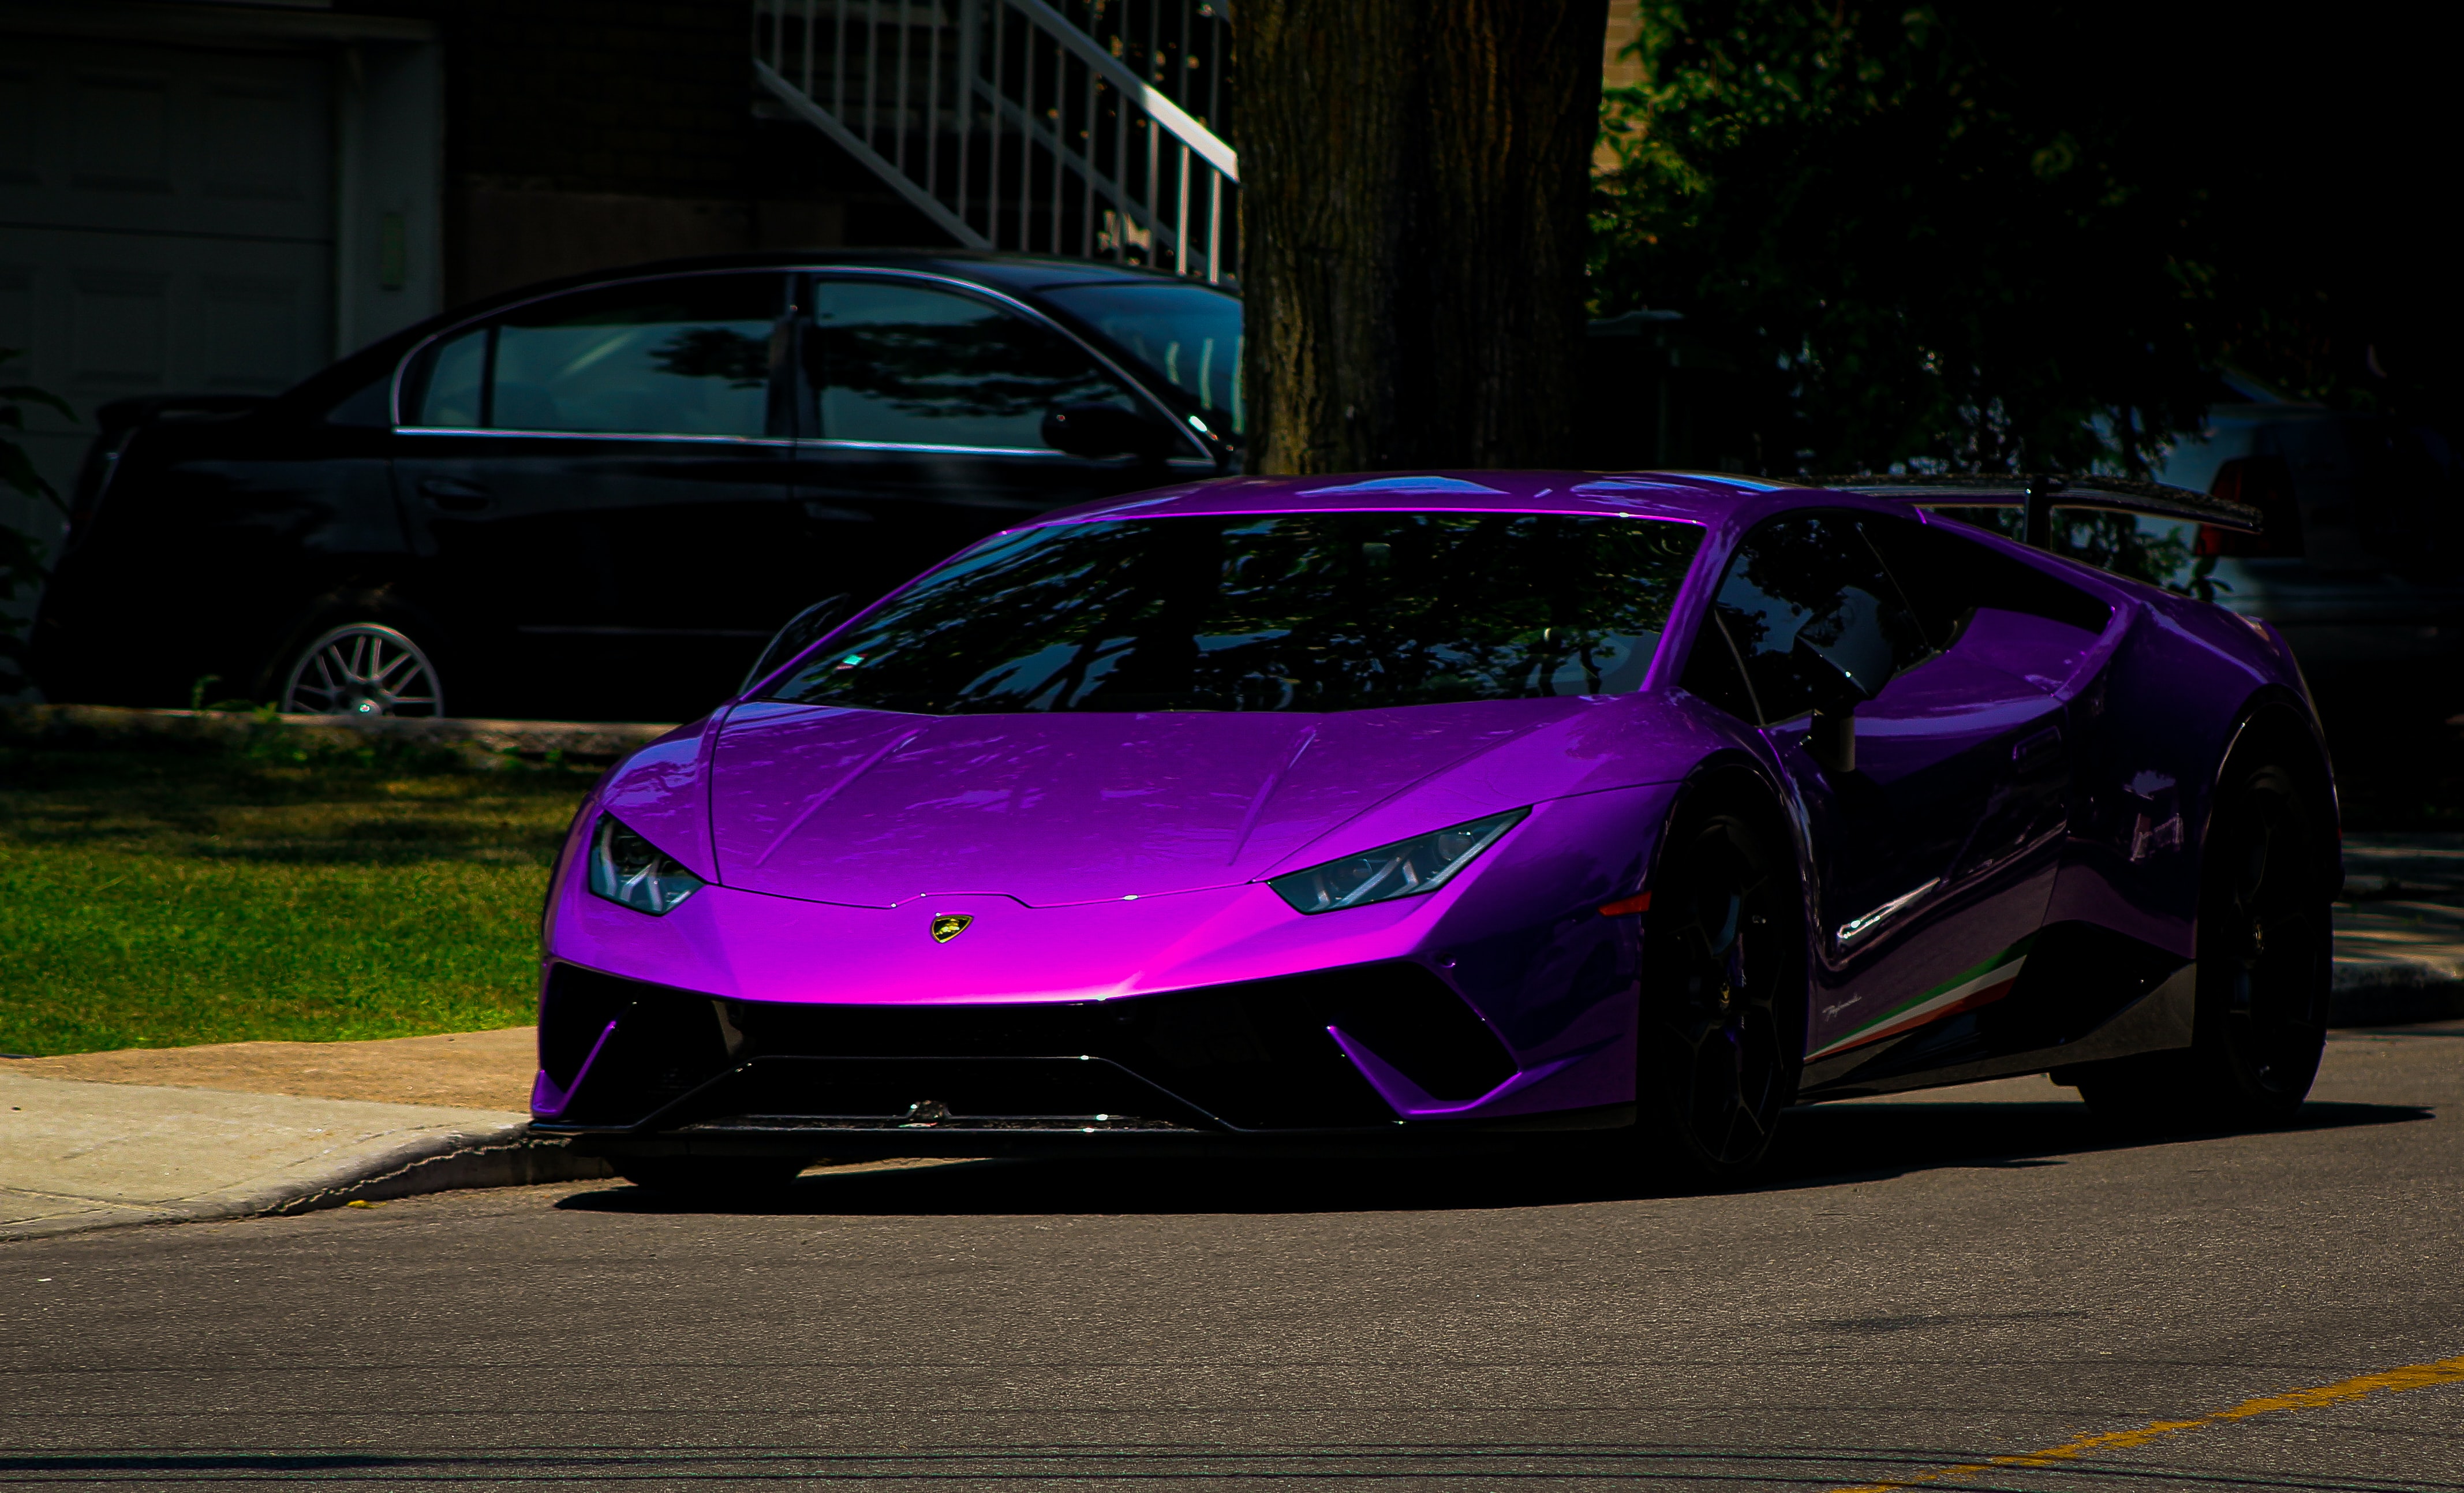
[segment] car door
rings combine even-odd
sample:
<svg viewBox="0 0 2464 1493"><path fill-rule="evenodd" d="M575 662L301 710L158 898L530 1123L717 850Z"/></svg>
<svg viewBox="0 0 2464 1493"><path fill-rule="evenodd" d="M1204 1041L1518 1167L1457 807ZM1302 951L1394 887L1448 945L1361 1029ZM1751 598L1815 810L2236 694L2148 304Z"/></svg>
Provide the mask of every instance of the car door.
<svg viewBox="0 0 2464 1493"><path fill-rule="evenodd" d="M578 291L527 303L430 345L407 371L395 466L396 494L443 601L484 644L494 708L656 719L693 714L724 695L770 631L806 598L789 561L803 520L792 504L793 434L784 379L789 278L766 271L664 277Z"/></svg>
<svg viewBox="0 0 2464 1493"><path fill-rule="evenodd" d="M1202 450L1174 427L1164 436L1179 454L1165 460L1127 456L1091 459L1056 451L1044 437L1045 416L1065 406L1107 405L1165 428L1165 412L1073 337L1010 305L945 281L883 276L816 275L808 284L810 324L803 361L806 438L801 443L798 482L811 564L810 593L875 596L982 535L1052 508L1215 471Z"/></svg>
<svg viewBox="0 0 2464 1493"><path fill-rule="evenodd" d="M1972 640L1954 593L1938 583L1916 524L1843 511L1793 514L1760 525L1739 544L1688 664L1686 686L1760 725L1779 765L1794 781L1808 813L1818 931L1808 1052L1815 1058L1870 1056L1880 1043L2005 994L2043 915L2056 869L2067 776L2062 706L2043 687L1993 666ZM1855 768L1834 771L1807 748L1814 691L1806 675L1805 647L1850 656L1887 651L1895 670L1877 695L1855 709ZM1886 556L1929 566L1917 587L1903 586Z"/></svg>

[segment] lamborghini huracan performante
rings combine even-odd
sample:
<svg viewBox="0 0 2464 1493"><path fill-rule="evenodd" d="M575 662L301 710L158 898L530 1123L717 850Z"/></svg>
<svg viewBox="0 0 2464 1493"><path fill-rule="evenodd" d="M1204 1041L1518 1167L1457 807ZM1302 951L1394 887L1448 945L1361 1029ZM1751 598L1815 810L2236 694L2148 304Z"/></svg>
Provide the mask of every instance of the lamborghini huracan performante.
<svg viewBox="0 0 2464 1493"><path fill-rule="evenodd" d="M613 768L575 819L546 909L537 1125L645 1184L693 1189L782 1181L815 1158L1529 1145L1530 1132L1622 1131L1640 1154L1717 1181L1753 1167L1791 1104L2049 1070L2108 1114L2233 1126L2279 1121L2302 1103L2321 1054L2340 852L2332 772L2299 669L2266 624L2075 564L1950 515L2013 495L1837 490L1686 474L1485 473L1207 480L1057 511L982 540L817 638L782 640L737 699ZM2248 527L2251 511L2187 493L2167 501Z"/></svg>

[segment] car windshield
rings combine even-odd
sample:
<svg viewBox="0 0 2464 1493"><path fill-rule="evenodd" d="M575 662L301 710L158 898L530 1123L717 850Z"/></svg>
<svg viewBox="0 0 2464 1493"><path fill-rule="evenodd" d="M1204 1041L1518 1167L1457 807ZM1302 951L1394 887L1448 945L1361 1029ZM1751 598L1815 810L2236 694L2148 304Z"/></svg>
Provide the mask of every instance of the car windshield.
<svg viewBox="0 0 2464 1493"><path fill-rule="evenodd" d="M1245 710L1333 711L1430 703L1621 693L1639 688L1701 532L1693 525L1635 518L1489 513L1325 512L1294 515L1182 516L1057 524L997 537L915 584L790 674L768 699L928 714L1067 711Z"/></svg>
<svg viewBox="0 0 2464 1493"><path fill-rule="evenodd" d="M1245 424L1240 378L1243 326L1242 302L1234 297L1197 285L1166 281L1070 285L1044 290L1042 296L1093 327L1154 374L1195 397L1220 433L1240 434Z"/></svg>

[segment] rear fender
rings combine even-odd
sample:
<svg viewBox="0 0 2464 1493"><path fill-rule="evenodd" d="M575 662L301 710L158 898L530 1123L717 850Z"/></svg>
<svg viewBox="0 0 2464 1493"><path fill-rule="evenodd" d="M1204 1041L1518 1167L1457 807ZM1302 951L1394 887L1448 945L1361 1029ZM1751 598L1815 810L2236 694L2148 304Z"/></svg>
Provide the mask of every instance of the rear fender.
<svg viewBox="0 0 2464 1493"><path fill-rule="evenodd" d="M2272 685L2255 692L2238 712L2226 749L2220 754L2201 818L2199 846L2202 880L2209 838L2226 777L2238 760L2262 751L2279 757L2297 775L2312 805L2313 828L2324 857L2317 870L2333 897L2343 885L2341 817L2331 757L2311 702L2285 686Z"/></svg>

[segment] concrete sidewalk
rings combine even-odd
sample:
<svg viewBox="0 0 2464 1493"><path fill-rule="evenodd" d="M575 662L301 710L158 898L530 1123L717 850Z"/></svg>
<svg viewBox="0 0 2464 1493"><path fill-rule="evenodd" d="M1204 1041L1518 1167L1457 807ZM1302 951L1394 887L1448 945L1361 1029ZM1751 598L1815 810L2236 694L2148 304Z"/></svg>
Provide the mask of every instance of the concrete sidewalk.
<svg viewBox="0 0 2464 1493"><path fill-rule="evenodd" d="M0 1240L128 1224L228 1218L294 1212L460 1187L510 1185L609 1174L606 1168L530 1138L524 1113L20 1076L14 1062L0 1067Z"/></svg>
<svg viewBox="0 0 2464 1493"><path fill-rule="evenodd" d="M2464 1016L2464 833L2378 833L2349 835L2344 843L2346 883L2335 916L2334 1022L2348 1026L2431 1021Z"/></svg>
<svg viewBox="0 0 2464 1493"><path fill-rule="evenodd" d="M0 1060L0 1239L119 1225L289 1213L434 1191L608 1176L608 1167L529 1137L525 1108L535 1062L535 1028L354 1042L248 1042Z"/></svg>
<svg viewBox="0 0 2464 1493"><path fill-rule="evenodd" d="M364 1042L252 1042L0 1060L0 1240L117 1225L287 1213L441 1190L609 1176L608 1167L529 1138L525 1114L536 1034L527 1028ZM2464 834L2349 836L2345 900L2337 906L2334 1022L2346 1027L2434 1021L2464 1015Z"/></svg>

